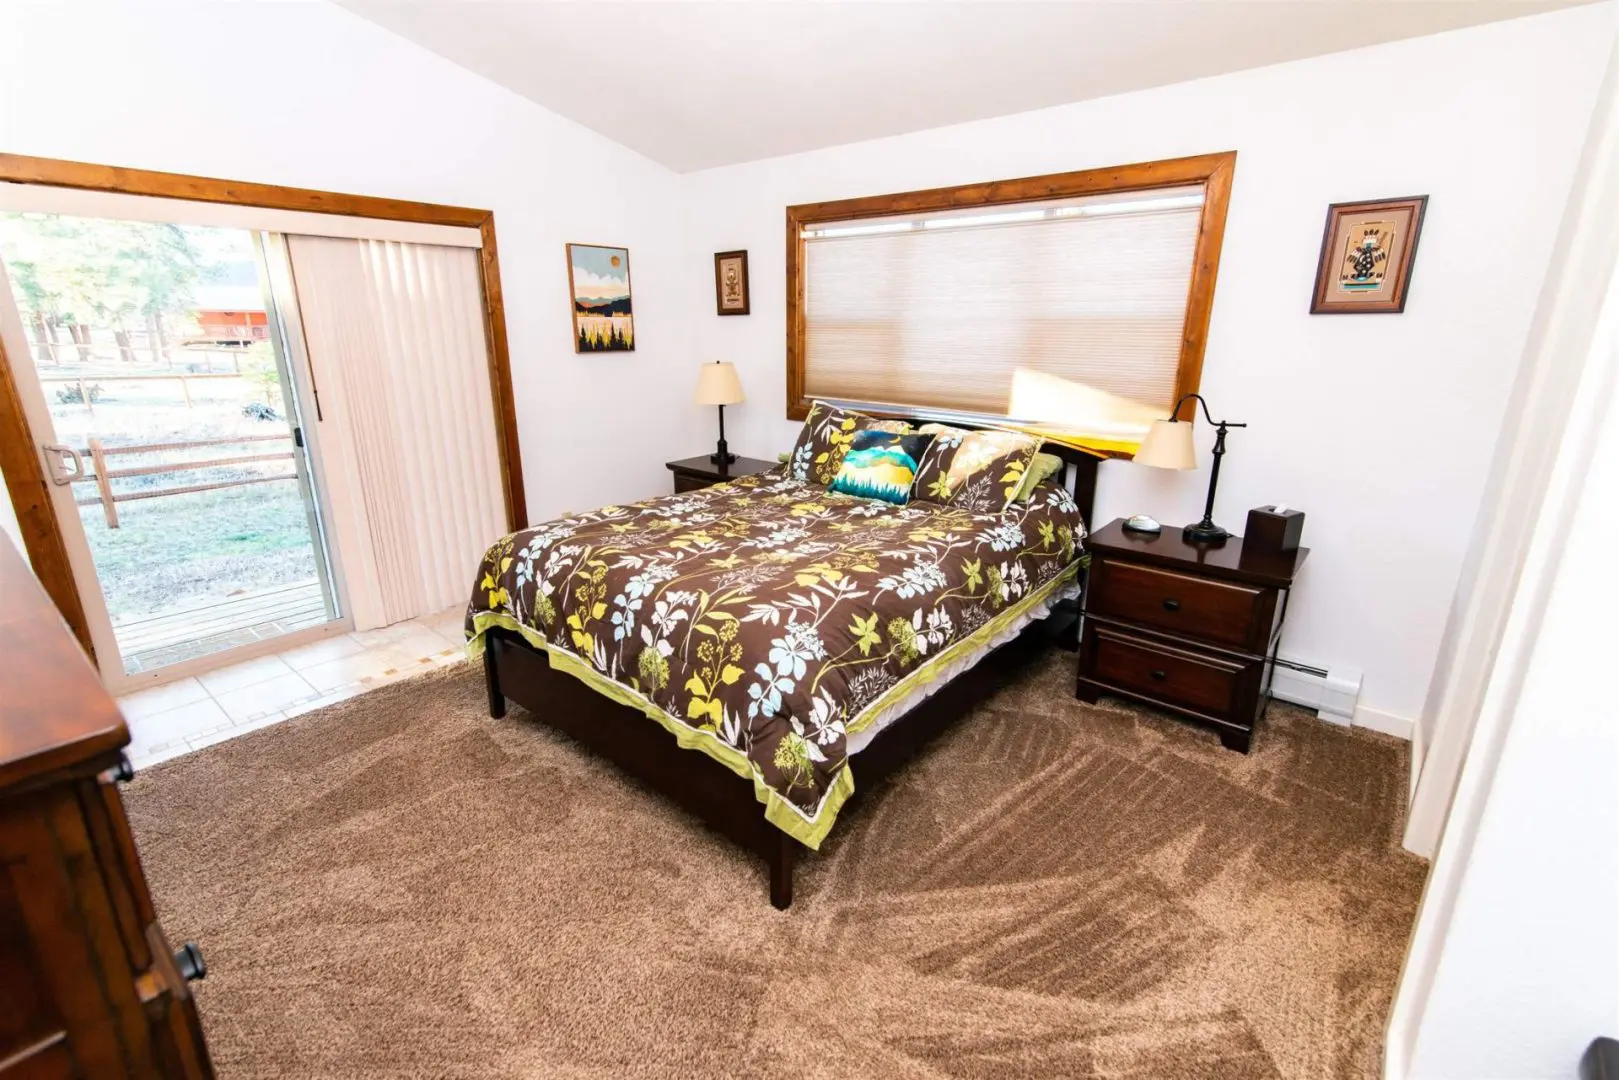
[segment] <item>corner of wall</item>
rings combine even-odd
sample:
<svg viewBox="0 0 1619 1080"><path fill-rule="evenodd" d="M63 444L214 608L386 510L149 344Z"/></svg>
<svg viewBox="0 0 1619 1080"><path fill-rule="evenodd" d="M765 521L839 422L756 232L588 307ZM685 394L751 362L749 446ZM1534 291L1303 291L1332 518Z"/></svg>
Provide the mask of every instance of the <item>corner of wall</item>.
<svg viewBox="0 0 1619 1080"><path fill-rule="evenodd" d="M1426 749L1422 720L1420 716L1412 720L1410 764L1406 809L1406 816L1409 820L1410 809L1421 773Z"/></svg>
<svg viewBox="0 0 1619 1080"><path fill-rule="evenodd" d="M1415 741L1415 737L1418 721L1414 718L1358 704L1354 710L1352 723L1354 727L1370 730L1405 740Z"/></svg>

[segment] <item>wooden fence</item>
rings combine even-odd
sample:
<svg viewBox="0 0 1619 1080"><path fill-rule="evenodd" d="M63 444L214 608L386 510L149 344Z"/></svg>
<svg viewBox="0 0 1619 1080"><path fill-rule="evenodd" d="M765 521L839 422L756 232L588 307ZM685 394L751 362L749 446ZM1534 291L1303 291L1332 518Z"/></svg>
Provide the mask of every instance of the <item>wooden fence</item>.
<svg viewBox="0 0 1619 1080"><path fill-rule="evenodd" d="M116 503L173 495L186 494L297 478L296 471L269 476L251 477L143 491L114 493L111 484L113 479L174 473L230 465L280 460L294 461L294 448L270 453L247 454L204 460L174 462L117 469L108 467L108 458L123 455L155 453L215 446L292 441L291 432L283 434L249 436L109 447L103 446L99 439L91 438L87 447L79 451L91 458L93 472L75 478L74 482L95 482L98 494L92 497L74 499L79 506L101 504L108 528L119 528Z"/></svg>
<svg viewBox="0 0 1619 1080"><path fill-rule="evenodd" d="M91 388L99 383L119 381L134 382L162 380L179 381L186 408L193 407L190 382L200 380L240 379L245 377L233 372L213 373L163 373L71 375L40 375L40 383L62 383L76 385L79 391L80 401L90 413L94 413Z"/></svg>
<svg viewBox="0 0 1619 1080"><path fill-rule="evenodd" d="M177 361L184 363L194 363L199 356L211 372L215 356L226 356L233 372L239 372L241 358L252 355L249 346L228 347L205 345L191 345L175 343L155 350L145 345L131 345L129 351L145 354L145 358L136 362L154 365L161 363L171 370ZM36 355L43 350L49 354L51 367L64 367L64 354L69 354L69 358L114 363L128 363L122 356L126 348L113 343L101 342L82 344L72 342L30 341L30 348ZM42 366L38 369L43 373L47 369Z"/></svg>

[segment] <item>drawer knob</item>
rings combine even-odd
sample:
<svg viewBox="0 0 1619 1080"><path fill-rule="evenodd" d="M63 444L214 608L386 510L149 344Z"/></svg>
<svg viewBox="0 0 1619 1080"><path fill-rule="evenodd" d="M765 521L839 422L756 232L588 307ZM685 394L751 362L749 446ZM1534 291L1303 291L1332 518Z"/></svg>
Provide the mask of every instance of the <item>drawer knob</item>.
<svg viewBox="0 0 1619 1080"><path fill-rule="evenodd" d="M1180 602L1175 599L1164 599L1161 604L1166 611L1174 612L1180 610L1181 606Z"/></svg>
<svg viewBox="0 0 1619 1080"><path fill-rule="evenodd" d="M195 943L187 942L176 952L174 957L177 969L183 978L188 982L197 981L205 978L207 974L207 967L200 949Z"/></svg>
<svg viewBox="0 0 1619 1080"><path fill-rule="evenodd" d="M1161 669L1155 669L1150 672L1150 674L1153 679L1161 681L1167 679L1167 672Z"/></svg>

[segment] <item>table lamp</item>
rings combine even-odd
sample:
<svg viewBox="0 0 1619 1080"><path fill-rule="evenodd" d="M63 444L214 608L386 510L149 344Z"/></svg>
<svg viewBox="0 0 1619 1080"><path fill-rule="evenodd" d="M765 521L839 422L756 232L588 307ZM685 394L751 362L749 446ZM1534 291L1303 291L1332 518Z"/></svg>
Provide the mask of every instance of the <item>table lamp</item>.
<svg viewBox="0 0 1619 1080"><path fill-rule="evenodd" d="M737 461L736 455L728 452L724 428L724 406L742 403L745 399L737 373L732 362L716 362L702 366L694 400L698 405L717 405L719 410L719 435L716 453L709 456L709 460L715 464L728 464Z"/></svg>
<svg viewBox="0 0 1619 1080"><path fill-rule="evenodd" d="M1134 457L1135 463L1162 468L1186 470L1197 466L1192 439L1193 423L1179 421L1178 414L1181 405L1188 399L1196 399L1202 406L1209 423L1215 426L1217 434L1213 450L1213 462L1204 515L1201 522L1183 527L1183 540L1195 543L1220 543L1230 536L1229 532L1212 521L1212 514L1220 468L1228 428L1243 428L1246 424L1213 420L1205 400L1198 394L1187 394L1177 401L1168 419L1154 421Z"/></svg>

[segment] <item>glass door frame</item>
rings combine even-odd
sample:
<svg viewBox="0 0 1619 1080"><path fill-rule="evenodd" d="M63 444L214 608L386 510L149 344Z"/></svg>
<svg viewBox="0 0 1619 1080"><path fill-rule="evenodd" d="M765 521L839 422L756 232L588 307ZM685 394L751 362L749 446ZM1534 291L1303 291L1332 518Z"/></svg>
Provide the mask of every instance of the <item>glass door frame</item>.
<svg viewBox="0 0 1619 1080"><path fill-rule="evenodd" d="M280 228L283 232L310 231L320 235L416 240L424 230L464 230L477 233L491 381L509 531L529 524L494 213L488 209L321 190L15 154L0 154L0 184L18 191L39 190L52 201L67 195L176 204L209 213L211 223L223 223L222 214L239 223L251 216L250 228L266 228L265 213L280 221L300 218L300 225ZM97 649L71 562L54 500L38 497L50 484L16 388L15 359L0 339L0 465L31 566L86 649ZM318 220L333 225L304 230L301 223Z"/></svg>
<svg viewBox="0 0 1619 1080"><path fill-rule="evenodd" d="M283 402L293 429L295 471L315 548L317 577L338 621L352 629L352 618L336 530L326 527L332 517L319 450L320 411L318 393L303 344L302 320L283 235L264 231L253 231L252 238L269 324L268 335L279 373Z"/></svg>
<svg viewBox="0 0 1619 1080"><path fill-rule="evenodd" d="M0 344L8 361L10 378L28 431L29 448L41 464L47 495L54 509L59 536L70 567L104 688L116 695L159 685L351 631L353 625L337 577L331 573L330 540L314 530L310 538L317 550L317 574L337 616L325 623L145 671L127 673L71 483L57 479L64 474L61 462L53 462L46 447L58 444L54 423L4 261L0 257ZM289 419L296 431L303 401L309 400L295 366L287 363L285 343L278 339L273 346L289 411ZM294 460L300 488L313 525L319 524L319 486L313 481L308 463L314 461L314 447L307 444L300 450L295 436ZM280 339L284 325L276 305L282 297L269 296L273 338ZM259 235L254 233L255 253L260 256L261 284L269 292Z"/></svg>

